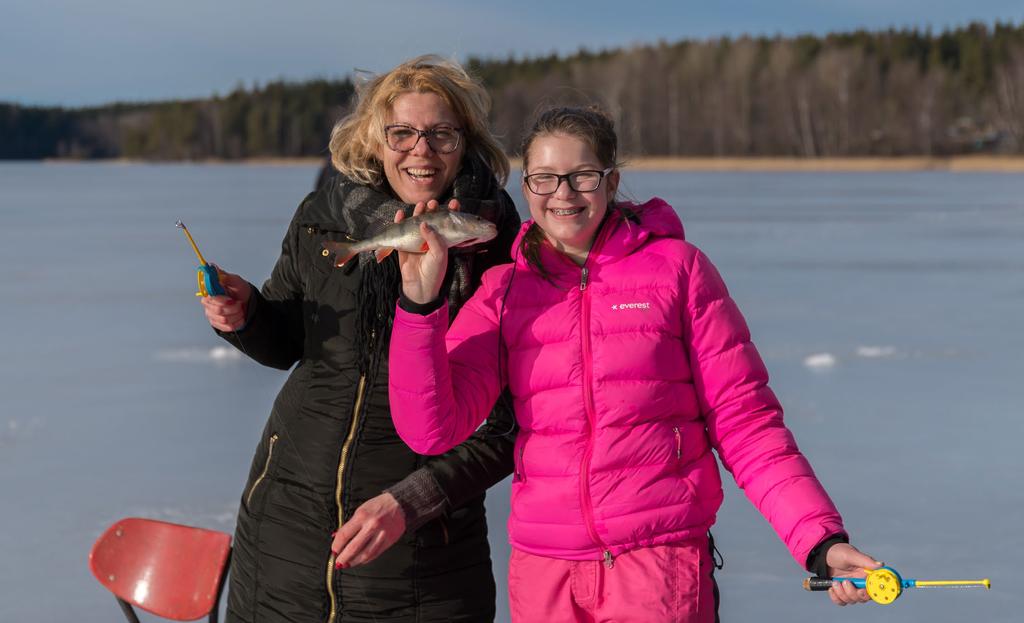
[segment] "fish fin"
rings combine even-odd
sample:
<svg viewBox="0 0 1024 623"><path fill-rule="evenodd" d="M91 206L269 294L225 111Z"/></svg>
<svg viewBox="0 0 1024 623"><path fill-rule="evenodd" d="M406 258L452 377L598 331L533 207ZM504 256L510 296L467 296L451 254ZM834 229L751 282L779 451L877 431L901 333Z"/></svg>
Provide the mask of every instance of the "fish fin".
<svg viewBox="0 0 1024 623"><path fill-rule="evenodd" d="M425 240L420 248L420 252L425 253L430 250L429 249L429 245Z"/></svg>
<svg viewBox="0 0 1024 623"><path fill-rule="evenodd" d="M354 245L350 243L326 241L321 244L325 250L334 253L335 256L333 264L336 267L341 267L358 254L352 248Z"/></svg>
<svg viewBox="0 0 1024 623"><path fill-rule="evenodd" d="M396 249L389 247L383 247L376 250L374 254L378 263L382 262Z"/></svg>

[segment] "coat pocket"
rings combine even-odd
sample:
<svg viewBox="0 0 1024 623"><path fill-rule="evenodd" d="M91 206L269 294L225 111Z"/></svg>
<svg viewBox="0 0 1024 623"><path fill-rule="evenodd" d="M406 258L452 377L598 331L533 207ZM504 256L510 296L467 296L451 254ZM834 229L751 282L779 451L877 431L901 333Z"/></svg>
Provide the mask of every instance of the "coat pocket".
<svg viewBox="0 0 1024 623"><path fill-rule="evenodd" d="M450 538L449 534L448 523L445 516L441 515L438 519L442 534L442 543L444 546L448 546L450 542Z"/></svg>
<svg viewBox="0 0 1024 623"><path fill-rule="evenodd" d="M300 251L307 256L314 269L322 275L328 275L338 270L335 266L335 254L324 245L328 243L354 243L358 241L345 232L335 228L324 228L315 224L301 225L300 234L304 236L309 247ZM352 258L339 270L350 271L358 267L358 256Z"/></svg>
<svg viewBox="0 0 1024 623"><path fill-rule="evenodd" d="M699 459L700 455L694 453L694 444L697 440L691 436L685 439L683 431L685 426L674 425L669 428L672 436L669 442L671 454L666 468L673 478L679 478L688 497L692 500L696 500L697 494L696 488L691 471L694 467L695 461ZM687 434L694 435L695 431L690 427ZM684 441L689 444L690 448L684 448Z"/></svg>
<svg viewBox="0 0 1024 623"><path fill-rule="evenodd" d="M272 464L275 447L279 437L276 433L270 436L268 440L268 453L262 471L253 483L246 495L246 507L251 510L253 497L256 492L264 482L267 477Z"/></svg>
<svg viewBox="0 0 1024 623"><path fill-rule="evenodd" d="M525 440L517 444L515 451L514 462L513 482L525 482L526 478L524 460L525 444Z"/></svg>

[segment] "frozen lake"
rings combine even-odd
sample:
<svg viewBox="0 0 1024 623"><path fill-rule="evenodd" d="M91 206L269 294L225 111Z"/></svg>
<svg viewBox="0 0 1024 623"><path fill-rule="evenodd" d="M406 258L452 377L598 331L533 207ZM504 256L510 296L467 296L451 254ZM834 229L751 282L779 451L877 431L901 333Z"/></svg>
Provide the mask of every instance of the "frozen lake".
<svg viewBox="0 0 1024 623"><path fill-rule="evenodd" d="M639 200L658 194L678 208L691 239L715 261L746 317L785 407L789 425L846 519L855 544L914 579L992 578L994 590L912 589L894 605L836 609L825 596L801 591L802 572L765 522L728 479L725 503L714 532L727 564L719 576L723 621L1020 621L1024 598L1014 583L1024 515L1023 454L1024 355L1024 175L971 173L657 173L624 171L625 189ZM230 531L253 450L284 374L239 358L212 334L193 295L195 259L173 221L186 221L208 259L259 284L268 275L290 217L316 176L310 167L0 163L0 283L4 311L0 325L0 580L0 621L113 621L122 615L87 570L87 551L101 531L120 516L140 515ZM488 498L496 574L503 585L507 486L499 485Z"/></svg>

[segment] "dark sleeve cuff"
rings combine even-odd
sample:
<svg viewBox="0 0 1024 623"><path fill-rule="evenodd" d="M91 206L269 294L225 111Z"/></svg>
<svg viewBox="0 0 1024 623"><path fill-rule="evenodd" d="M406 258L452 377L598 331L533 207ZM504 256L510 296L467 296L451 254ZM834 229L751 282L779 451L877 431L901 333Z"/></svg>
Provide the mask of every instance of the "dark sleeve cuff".
<svg viewBox="0 0 1024 623"><path fill-rule="evenodd" d="M401 309L407 312L420 315L427 315L441 308L445 302L445 298L441 296L430 302L423 304L417 303L406 297L404 290L400 294L398 304Z"/></svg>
<svg viewBox="0 0 1024 623"><path fill-rule="evenodd" d="M426 468L420 468L393 486L385 490L395 498L402 510L405 518L407 531L414 531L423 525L443 514L447 507L448 503L447 499L433 475Z"/></svg>
<svg viewBox="0 0 1024 623"><path fill-rule="evenodd" d="M259 302L261 298L260 290L254 285L250 283L251 289L249 299L246 304L246 315L245 322L239 331L241 331L248 327L256 313Z"/></svg>
<svg viewBox="0 0 1024 623"><path fill-rule="evenodd" d="M840 543L849 543L849 537L844 533L839 533L826 538L813 548L809 554L807 560L807 570L815 574L816 577L823 578L829 577L827 561L827 551L834 545Z"/></svg>

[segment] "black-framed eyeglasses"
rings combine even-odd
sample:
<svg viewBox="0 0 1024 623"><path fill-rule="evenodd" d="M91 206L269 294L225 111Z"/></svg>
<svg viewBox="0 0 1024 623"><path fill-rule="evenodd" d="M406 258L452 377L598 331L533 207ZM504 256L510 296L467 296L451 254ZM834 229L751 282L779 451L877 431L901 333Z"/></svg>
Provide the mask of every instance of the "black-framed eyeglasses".
<svg viewBox="0 0 1024 623"><path fill-rule="evenodd" d="M461 138L461 129L445 125L436 126L428 130L421 130L405 124L391 124L384 127L386 142L389 148L398 152L408 152L414 149L421 138L425 138L429 147L435 152L441 154L453 153L458 148Z"/></svg>
<svg viewBox="0 0 1024 623"><path fill-rule="evenodd" d="M564 180L574 192L590 192L595 190L599 187L602 180L613 168L602 170L589 170L577 171L565 174L541 173L526 175L524 181L532 193L539 195L553 195Z"/></svg>

